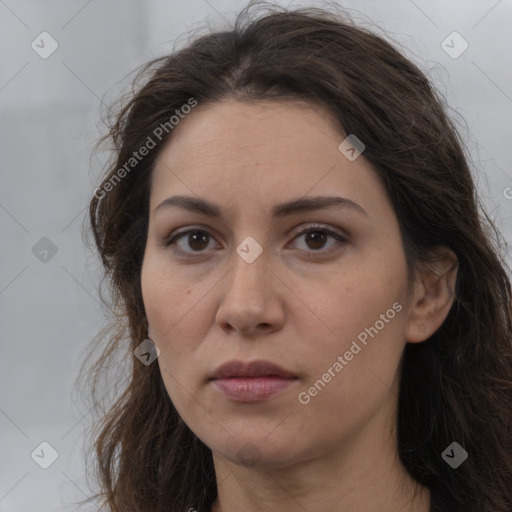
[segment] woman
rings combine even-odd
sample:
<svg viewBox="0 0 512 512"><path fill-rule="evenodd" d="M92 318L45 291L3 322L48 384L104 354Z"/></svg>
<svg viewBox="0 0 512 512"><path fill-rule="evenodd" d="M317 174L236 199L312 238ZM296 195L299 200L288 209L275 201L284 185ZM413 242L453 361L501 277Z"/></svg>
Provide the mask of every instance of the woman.
<svg viewBox="0 0 512 512"><path fill-rule="evenodd" d="M232 31L207 34L176 53L149 63L138 77L143 83L124 103L110 131L116 153L90 203L91 227L113 294L117 318L108 344L89 375L96 379L126 337L134 354L126 390L101 421L95 441L101 497L111 511L297 511L512 511L512 331L511 290L503 259L490 236L492 224L481 212L461 141L434 90L420 70L383 39L339 16L317 9L287 10L278 8L250 21L251 5L240 14Z"/></svg>

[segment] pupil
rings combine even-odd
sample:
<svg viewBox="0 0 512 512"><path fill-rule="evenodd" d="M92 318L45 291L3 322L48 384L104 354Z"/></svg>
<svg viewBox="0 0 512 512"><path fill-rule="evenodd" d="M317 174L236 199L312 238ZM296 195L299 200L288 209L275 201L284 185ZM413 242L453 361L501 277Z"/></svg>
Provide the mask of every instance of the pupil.
<svg viewBox="0 0 512 512"><path fill-rule="evenodd" d="M206 242L206 246L208 245L206 240L208 235L204 232L198 231L194 232L192 232L189 236L189 244L191 248L195 250L199 250L205 248L200 244ZM200 247L195 246L193 245L197 242L198 242L200 246Z"/></svg>
<svg viewBox="0 0 512 512"><path fill-rule="evenodd" d="M325 238L326 234L318 231L314 231L307 234L306 235L306 243L308 243L312 242L311 248L319 249L322 248L325 243Z"/></svg>

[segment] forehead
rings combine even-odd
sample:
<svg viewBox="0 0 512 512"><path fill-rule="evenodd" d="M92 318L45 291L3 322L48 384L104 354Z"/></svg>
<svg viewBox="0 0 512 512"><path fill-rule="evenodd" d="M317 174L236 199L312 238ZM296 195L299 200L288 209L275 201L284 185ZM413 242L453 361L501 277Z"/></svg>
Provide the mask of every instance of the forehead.
<svg viewBox="0 0 512 512"><path fill-rule="evenodd" d="M154 170L151 201L152 207L171 193L216 197L220 201L231 202L236 197L247 204L251 202L276 202L289 196L301 196L309 193L328 195L333 189L345 194L358 195L357 188L376 185L376 178L369 163L363 157L350 162L337 148L345 136L336 129L335 119L325 107L299 101L245 103L234 100L224 101L199 105L173 129L171 137L157 158Z"/></svg>
<svg viewBox="0 0 512 512"><path fill-rule="evenodd" d="M336 142L341 136L337 134L326 109L300 101L246 103L233 100L224 101L199 105L173 129L171 137L157 159L156 170L163 163L186 166L197 165L219 165L230 167L261 162L268 160L277 162L281 159L296 160L318 158L318 152L330 146L336 148ZM229 156L237 156L237 161L229 160Z"/></svg>

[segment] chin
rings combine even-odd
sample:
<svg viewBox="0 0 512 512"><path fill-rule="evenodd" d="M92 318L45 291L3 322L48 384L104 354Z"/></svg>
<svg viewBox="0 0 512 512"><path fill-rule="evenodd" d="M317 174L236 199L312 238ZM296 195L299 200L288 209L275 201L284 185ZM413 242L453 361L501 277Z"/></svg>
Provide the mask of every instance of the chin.
<svg viewBox="0 0 512 512"><path fill-rule="evenodd" d="M224 441L223 445L219 450L215 445L209 445L216 456L222 457L239 466L248 467L271 467L275 468L287 466L293 462L297 462L299 455L296 451L297 447L293 446L289 439L275 439L271 441L267 438L255 434L235 437L228 436Z"/></svg>

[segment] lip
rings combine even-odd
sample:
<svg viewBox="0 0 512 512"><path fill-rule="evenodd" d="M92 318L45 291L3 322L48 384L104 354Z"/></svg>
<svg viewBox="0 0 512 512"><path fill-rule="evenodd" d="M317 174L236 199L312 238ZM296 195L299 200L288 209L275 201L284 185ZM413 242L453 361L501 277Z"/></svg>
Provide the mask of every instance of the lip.
<svg viewBox="0 0 512 512"><path fill-rule="evenodd" d="M263 360L258 360L247 362L237 360L233 360L225 363L220 366L210 375L210 379L243 378L270 377L293 378L297 378L294 374L278 365L269 361Z"/></svg>
<svg viewBox="0 0 512 512"><path fill-rule="evenodd" d="M283 392L296 381L298 377L280 366L269 361L258 360L253 362L234 361L230 361L222 365L211 375L209 380L216 389L222 393L230 400L238 402L257 402L269 399Z"/></svg>

